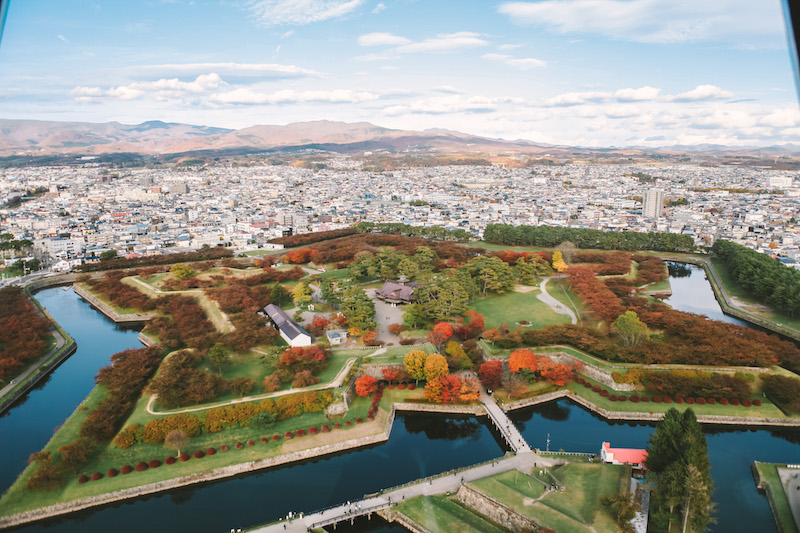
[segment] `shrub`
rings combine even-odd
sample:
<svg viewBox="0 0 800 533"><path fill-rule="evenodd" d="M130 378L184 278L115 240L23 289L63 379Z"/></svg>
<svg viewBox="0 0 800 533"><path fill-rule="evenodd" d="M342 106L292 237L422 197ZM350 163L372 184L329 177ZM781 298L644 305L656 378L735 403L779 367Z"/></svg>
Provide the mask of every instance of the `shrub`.
<svg viewBox="0 0 800 533"><path fill-rule="evenodd" d="M592 387L592 391L596 393L599 393L601 391L601 387L599 385L595 385Z"/></svg>
<svg viewBox="0 0 800 533"><path fill-rule="evenodd" d="M408 390L412 391L416 389L416 385L414 384L409 384L407 388L408 388ZM400 388L400 386L397 387Z"/></svg>
<svg viewBox="0 0 800 533"><path fill-rule="evenodd" d="M279 434L275 434L272 436L272 440L275 441L279 441L281 437Z"/></svg>
<svg viewBox="0 0 800 533"><path fill-rule="evenodd" d="M338 422L334 424L334 428L336 429L340 429L341 427L341 423Z"/></svg>
<svg viewBox="0 0 800 533"><path fill-rule="evenodd" d="M352 422L350 421L346 421L346 426L348 426L348 427L352 425Z"/></svg>
<svg viewBox="0 0 800 533"><path fill-rule="evenodd" d="M702 397L698 397L700 398L696 398L695 403L698 405L705 405L706 403L706 399Z"/></svg>
<svg viewBox="0 0 800 533"><path fill-rule="evenodd" d="M392 390L394 390L395 386L393 385L389 385L389 389Z"/></svg>
<svg viewBox="0 0 800 533"><path fill-rule="evenodd" d="M652 401L655 403L661 403L662 401L662 397L659 395L657 395L652 397Z"/></svg>
<svg viewBox="0 0 800 533"><path fill-rule="evenodd" d="M247 445L250 446L254 446L255 444L255 442L251 440L248 440Z"/></svg>
<svg viewBox="0 0 800 533"><path fill-rule="evenodd" d="M609 391L605 389L602 389L600 392L601 397L608 397L609 395Z"/></svg>
<svg viewBox="0 0 800 533"><path fill-rule="evenodd" d="M208 447L206 451L206 455L211 456L215 455L216 453L216 449L212 447Z"/></svg>
<svg viewBox="0 0 800 533"><path fill-rule="evenodd" d="M80 484L84 484L89 481L89 477L88 477L85 475L81 475L78 479L78 483Z"/></svg>
<svg viewBox="0 0 800 533"><path fill-rule="evenodd" d="M220 449L221 449L221 452L225 452L229 451L230 447L227 445L222 445Z"/></svg>
<svg viewBox="0 0 800 533"><path fill-rule="evenodd" d="M729 401L730 405L737 406L741 404L737 398L730 398Z"/></svg>
<svg viewBox="0 0 800 533"><path fill-rule="evenodd" d="M193 453L193 457L199 459L205 457L205 452L201 450L197 450Z"/></svg>
<svg viewBox="0 0 800 533"><path fill-rule="evenodd" d="M609 400L613 402L615 402L619 399L618 398L616 394L610 394L609 396Z"/></svg>
<svg viewBox="0 0 800 533"><path fill-rule="evenodd" d="M157 468L161 466L162 464L160 460L156 459L151 459L148 464L149 468Z"/></svg>
<svg viewBox="0 0 800 533"><path fill-rule="evenodd" d="M684 399L682 397L678 397L675 399L675 403L678 404L682 404L684 403Z"/></svg>
<svg viewBox="0 0 800 533"><path fill-rule="evenodd" d="M176 460L174 456L170 456L166 458L164 462L167 465L171 465L175 464Z"/></svg>
<svg viewBox="0 0 800 533"><path fill-rule="evenodd" d="M715 399L713 398L708 398L707 400L707 404L710 405L715 405L717 403Z"/></svg>
<svg viewBox="0 0 800 533"><path fill-rule="evenodd" d="M121 474L125 475L130 473L134 470L133 469L130 465L125 465L120 469Z"/></svg>
<svg viewBox="0 0 800 533"><path fill-rule="evenodd" d="M268 442L268 438L267 437L263 437L259 440L264 444L266 444Z"/></svg>
<svg viewBox="0 0 800 533"><path fill-rule="evenodd" d="M753 404L752 403L749 399L744 399L746 400L742 400L741 404L745 407L749 407Z"/></svg>
<svg viewBox="0 0 800 533"><path fill-rule="evenodd" d="M644 395L640 398L641 400L641 402L645 402L645 403L650 401L650 397L646 395Z"/></svg>
<svg viewBox="0 0 800 533"><path fill-rule="evenodd" d="M590 389L592 388L592 384L588 382L584 382L583 385L585 388Z"/></svg>
<svg viewBox="0 0 800 533"><path fill-rule="evenodd" d="M726 398L721 398L719 401L720 404L723 405L728 405L729 403L728 399Z"/></svg>
<svg viewBox="0 0 800 533"><path fill-rule="evenodd" d="M638 403L640 400L639 396L637 395L631 395L630 397L630 401L634 403Z"/></svg>
<svg viewBox="0 0 800 533"><path fill-rule="evenodd" d="M287 431L284 435L284 436L288 441L288 439L292 439L294 436L294 435L291 431Z"/></svg>
<svg viewBox="0 0 800 533"><path fill-rule="evenodd" d="M106 472L106 476L110 478L116 477L119 473L119 471L115 468L111 468Z"/></svg>
<svg viewBox="0 0 800 533"><path fill-rule="evenodd" d="M579 377L578 376L575 380L576 383L581 385L585 382L583 378Z"/></svg>
<svg viewBox="0 0 800 533"><path fill-rule="evenodd" d="M363 419L359 417L359 418L356 419L356 423L358 424L363 423Z"/></svg>
<svg viewBox="0 0 800 533"><path fill-rule="evenodd" d="M298 429L296 432L296 436L300 437L305 436L306 431L302 429Z"/></svg>
<svg viewBox="0 0 800 533"><path fill-rule="evenodd" d="M672 403L672 398L668 397L670 396L665 396L663 399L663 403L668 404Z"/></svg>
<svg viewBox="0 0 800 533"><path fill-rule="evenodd" d="M397 384L397 389L400 390L404 390L406 389L406 385L404 384L399 384L398 386ZM409 390L414 390L410 388L413 386L411 385L409 385Z"/></svg>
<svg viewBox="0 0 800 533"><path fill-rule="evenodd" d="M695 399L691 397L687 398L685 400L686 403L691 405L695 403Z"/></svg>
<svg viewBox="0 0 800 533"><path fill-rule="evenodd" d="M146 471L149 468L147 463L143 461L139 461L135 466L134 469L138 472Z"/></svg>
<svg viewBox="0 0 800 533"><path fill-rule="evenodd" d="M103 474L99 472L96 472L92 474L91 479L92 481L96 481L101 479L104 477Z"/></svg>
<svg viewBox="0 0 800 533"><path fill-rule="evenodd" d="M318 429L316 426L314 426L310 428L309 431L310 434L317 434L319 430Z"/></svg>
<svg viewBox="0 0 800 533"><path fill-rule="evenodd" d="M239 442L238 441L235 445L236 448L238 449L242 449L244 447L243 443Z"/></svg>
<svg viewBox="0 0 800 533"><path fill-rule="evenodd" d="M754 406L760 406L762 405L762 401L759 399L755 399L751 401Z"/></svg>
<svg viewBox="0 0 800 533"><path fill-rule="evenodd" d="M326 433L331 431L331 429L329 425L323 425L321 429L321 431Z"/></svg>
<svg viewBox="0 0 800 533"><path fill-rule="evenodd" d="M190 458L190 456L189 454L184 452L185 453L180 454L179 459L179 461L183 462L187 462Z"/></svg>

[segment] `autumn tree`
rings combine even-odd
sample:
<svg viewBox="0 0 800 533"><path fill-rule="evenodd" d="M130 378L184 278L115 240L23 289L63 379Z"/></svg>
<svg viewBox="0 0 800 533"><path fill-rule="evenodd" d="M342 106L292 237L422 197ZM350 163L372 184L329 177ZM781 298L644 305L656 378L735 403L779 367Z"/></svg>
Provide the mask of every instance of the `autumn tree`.
<svg viewBox="0 0 800 533"><path fill-rule="evenodd" d="M390 324L387 328L388 332L394 335L395 335L399 336L404 330L404 325L402 324Z"/></svg>
<svg viewBox="0 0 800 533"><path fill-rule="evenodd" d="M432 331L427 334L427 340L436 346L440 346L453 335L453 329L452 325L446 322L439 322L434 327Z"/></svg>
<svg viewBox="0 0 800 533"><path fill-rule="evenodd" d="M488 389L496 389L500 387L503 371L503 363L499 360L493 359L485 362L481 365L478 373L482 383Z"/></svg>
<svg viewBox="0 0 800 533"><path fill-rule="evenodd" d="M301 306L307 305L311 302L312 296L312 291L308 285L302 282L301 282L296 285L292 291L292 297L295 302L296 303Z"/></svg>
<svg viewBox="0 0 800 533"><path fill-rule="evenodd" d="M448 363L452 369L472 369L473 363L459 343L455 341L450 341L447 345L446 352L449 357Z"/></svg>
<svg viewBox="0 0 800 533"><path fill-rule="evenodd" d="M170 268L170 272L176 279L181 280L193 277L196 273L195 269L188 265L184 263L177 263Z"/></svg>
<svg viewBox="0 0 800 533"><path fill-rule="evenodd" d="M556 363L551 366L541 371L541 377L549 382L559 386L563 386L573 378L573 368L572 366L559 363Z"/></svg>
<svg viewBox="0 0 800 533"><path fill-rule="evenodd" d="M264 378L263 383L264 388L266 393L278 391L281 386L281 382L276 372L269 375Z"/></svg>
<svg viewBox="0 0 800 533"><path fill-rule="evenodd" d="M552 266L556 271L560 273L564 272L569 269L569 266L564 262L563 257L561 251L554 251L552 257Z"/></svg>
<svg viewBox="0 0 800 533"><path fill-rule="evenodd" d="M382 371L382 375L385 380L389 383L393 383L398 377L400 372L399 369L393 368L384 368Z"/></svg>
<svg viewBox="0 0 800 533"><path fill-rule="evenodd" d="M181 454L181 449L189 442L189 437L185 431L176 429L169 432L164 439L164 445L169 449L176 451L177 455Z"/></svg>
<svg viewBox="0 0 800 533"><path fill-rule="evenodd" d="M355 383L355 391L358 396L364 397L368 396L377 390L377 381L374 377L367 375L363 375L358 378Z"/></svg>
<svg viewBox="0 0 800 533"><path fill-rule="evenodd" d="M648 326L640 320L636 312L632 311L627 311L616 319L612 325L612 330L622 338L625 346L633 346L649 338L650 334Z"/></svg>
<svg viewBox="0 0 800 533"><path fill-rule="evenodd" d="M409 352L404 356L403 363L405 369L409 376L416 381L423 380L425 379L425 365L427 354L420 350L414 350Z"/></svg>
<svg viewBox="0 0 800 533"><path fill-rule="evenodd" d="M480 398L480 385L476 379L472 377L467 377L462 380L460 388L459 399L460 403L468 403L476 401Z"/></svg>
<svg viewBox="0 0 800 533"><path fill-rule="evenodd" d="M425 361L424 368L425 379L429 381L448 374L449 370L448 364L446 359L443 355L436 353L428 355Z"/></svg>
<svg viewBox="0 0 800 533"><path fill-rule="evenodd" d="M320 382L320 378L313 375L310 370L302 370L295 373L295 378L291 385L295 388L301 388L309 386L314 385Z"/></svg>
<svg viewBox="0 0 800 533"><path fill-rule="evenodd" d="M511 352L508 363L509 369L512 373L519 373L525 371L532 373L537 372L537 360L535 354L529 350L525 349L521 349Z"/></svg>

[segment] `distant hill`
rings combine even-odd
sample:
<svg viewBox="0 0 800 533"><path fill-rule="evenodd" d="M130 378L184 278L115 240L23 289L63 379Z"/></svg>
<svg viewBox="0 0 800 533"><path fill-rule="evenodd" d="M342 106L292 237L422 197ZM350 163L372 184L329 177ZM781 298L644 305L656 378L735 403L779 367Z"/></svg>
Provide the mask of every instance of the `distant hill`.
<svg viewBox="0 0 800 533"><path fill-rule="evenodd" d="M713 145L685 146L672 146L656 149L639 147L592 149L540 144L523 140L494 139L448 130L405 131L381 127L367 122L349 123L324 120L283 125L258 125L236 130L149 120L140 124L66 122L0 119L0 157L39 158L46 156L75 156L123 154L139 154L145 156L171 156L197 154L232 153L241 154L279 150L318 149L342 153L358 153L369 151L406 152L450 152L491 154L504 153L558 158L596 155L624 157L660 153L717 154L724 157L747 156L769 158L800 154L800 147L793 145L765 147L729 147Z"/></svg>

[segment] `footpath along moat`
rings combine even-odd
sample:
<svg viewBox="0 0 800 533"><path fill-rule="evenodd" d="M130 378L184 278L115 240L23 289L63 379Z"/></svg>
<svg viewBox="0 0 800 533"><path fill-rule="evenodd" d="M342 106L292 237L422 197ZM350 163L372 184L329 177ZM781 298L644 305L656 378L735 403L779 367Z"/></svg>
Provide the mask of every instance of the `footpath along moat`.
<svg viewBox="0 0 800 533"><path fill-rule="evenodd" d="M389 440L385 443L211 483L184 488L32 524L16 531L39 531L44 526L55 532L111 530L137 532L157 526L159 530L225 531L267 523L286 515L289 511L307 513L361 499L365 494L450 470L502 457L510 449L501 435L485 417L398 412ZM29 454L42 448L55 428L70 414L92 388L94 375L113 353L138 345L137 332L116 326L72 292L49 288L36 296L78 344L78 352L0 419L0 480L5 490L24 467ZM718 522L712 526L711 531L776 531L766 498L756 492L750 471L751 461L800 462L800 429L758 429L706 426L715 485ZM644 423L609 423L566 400L562 400L509 413L510 418L530 447L544 449L549 433L551 450L597 452L603 439L621 447L643 447L653 429ZM701 269L693 267L689 277L671 279L675 302L687 293L693 305L713 306L717 304ZM385 529L402 530L399 526L388 526L376 517L357 523L358 531ZM337 531L348 531L344 522Z"/></svg>

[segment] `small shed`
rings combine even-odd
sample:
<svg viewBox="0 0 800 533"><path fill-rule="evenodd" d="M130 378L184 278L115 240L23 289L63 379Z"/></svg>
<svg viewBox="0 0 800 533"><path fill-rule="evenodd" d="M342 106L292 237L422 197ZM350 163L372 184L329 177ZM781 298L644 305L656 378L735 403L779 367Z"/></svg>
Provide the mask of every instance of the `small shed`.
<svg viewBox="0 0 800 533"><path fill-rule="evenodd" d="M611 464L620 465L631 464L634 469L641 470L645 469L644 462L648 455L647 450L641 449L617 448L612 448L609 442L603 442L601 449L601 457L603 462Z"/></svg>
<svg viewBox="0 0 800 533"><path fill-rule="evenodd" d="M331 345L339 345L343 343L347 339L348 335L346 329L333 329L326 332L326 336L328 340Z"/></svg>

